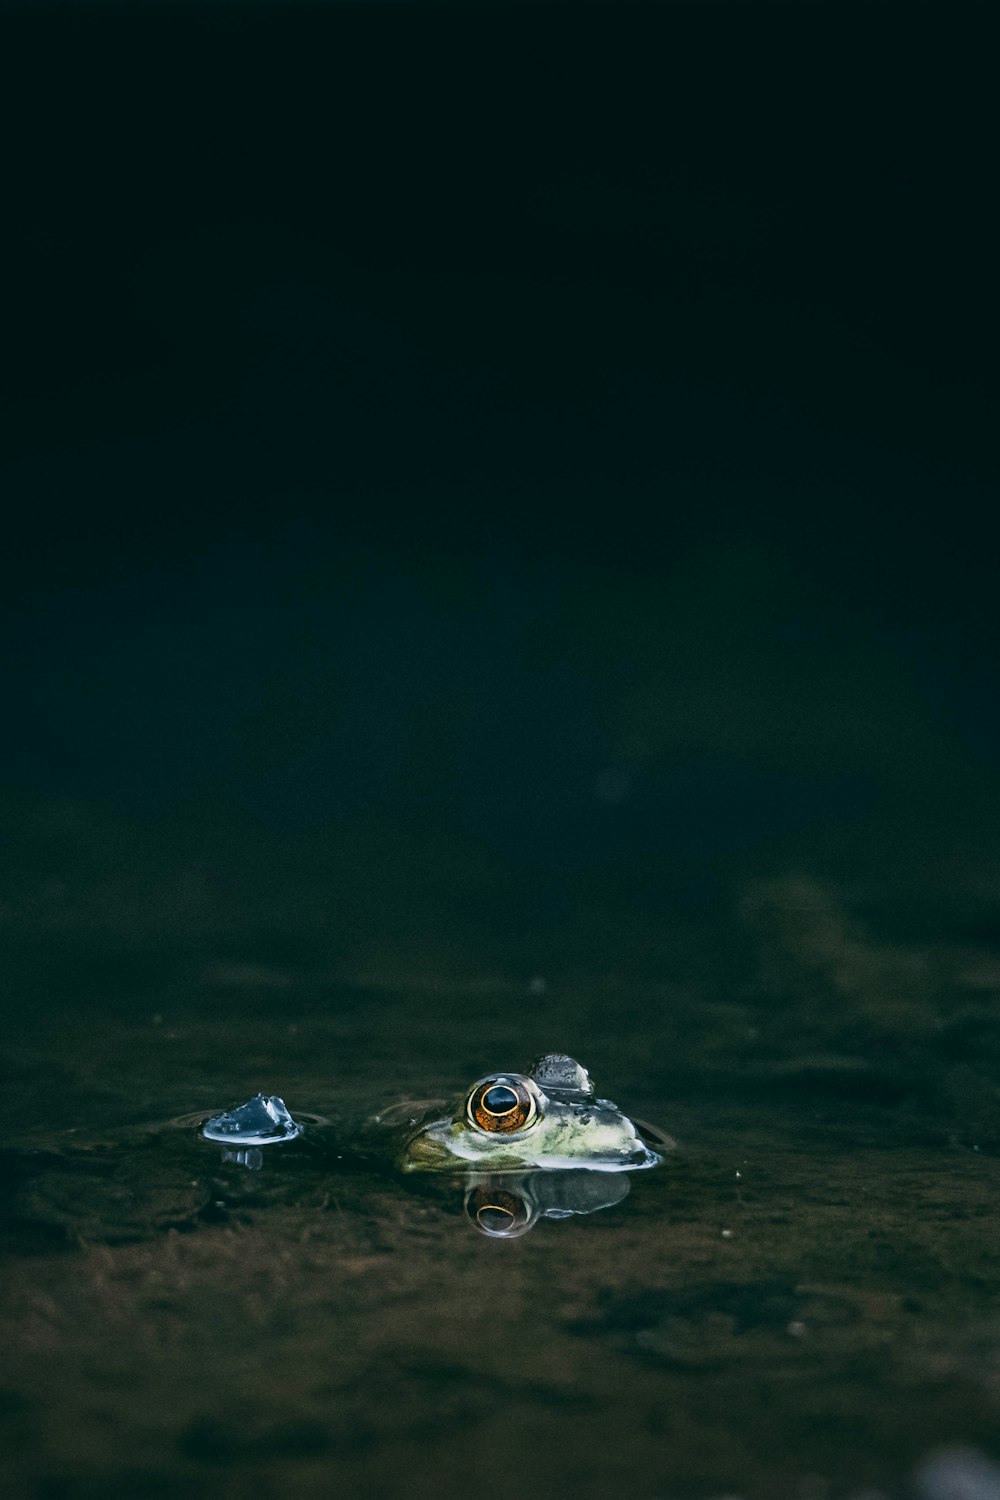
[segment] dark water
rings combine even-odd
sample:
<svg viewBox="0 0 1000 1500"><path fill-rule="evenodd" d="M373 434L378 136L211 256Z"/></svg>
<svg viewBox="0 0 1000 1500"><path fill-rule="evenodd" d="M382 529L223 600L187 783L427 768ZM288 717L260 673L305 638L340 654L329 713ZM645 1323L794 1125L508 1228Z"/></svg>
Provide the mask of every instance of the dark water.
<svg viewBox="0 0 1000 1500"><path fill-rule="evenodd" d="M24 978L25 1009L8 1020L12 1071L4 1092L1 1454L7 1494L47 1497L150 1495L444 1497L529 1481L551 1492L674 1500L897 1494L926 1454L961 1443L994 1450L1000 1399L1000 1275L994 1219L999 1143L994 1069L1000 1038L992 1013L1000 969L983 942L942 935L931 947L876 936L852 917L830 887L792 878L744 885L732 910L697 929L673 920L672 959L636 954L617 974L561 965L532 973L500 946L480 971L396 954L349 974L299 952L299 962L211 960L190 939L155 971L108 961L57 931L33 955L50 1003ZM514 1239L477 1233L461 1182L408 1174L349 1149L353 1132L386 1102L453 1092L492 1067L522 1067L541 1048L570 1047L623 1107L672 1131L679 1147L658 1170L630 1176L627 1197L571 1218L545 1218ZM260 1088L281 1093L299 1115L324 1117L299 1141L266 1152L261 1171L247 1171L198 1138L195 1120Z"/></svg>

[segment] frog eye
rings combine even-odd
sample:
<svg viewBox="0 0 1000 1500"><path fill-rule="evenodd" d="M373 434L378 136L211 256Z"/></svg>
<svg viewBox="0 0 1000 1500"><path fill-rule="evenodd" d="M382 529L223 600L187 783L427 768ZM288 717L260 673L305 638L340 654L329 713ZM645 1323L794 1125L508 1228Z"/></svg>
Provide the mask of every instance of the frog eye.
<svg viewBox="0 0 1000 1500"><path fill-rule="evenodd" d="M535 1094L526 1081L520 1078L501 1077L486 1080L474 1087L467 1100L466 1113L468 1123L481 1131L491 1133L511 1133L524 1130L534 1123L538 1115L538 1106Z"/></svg>

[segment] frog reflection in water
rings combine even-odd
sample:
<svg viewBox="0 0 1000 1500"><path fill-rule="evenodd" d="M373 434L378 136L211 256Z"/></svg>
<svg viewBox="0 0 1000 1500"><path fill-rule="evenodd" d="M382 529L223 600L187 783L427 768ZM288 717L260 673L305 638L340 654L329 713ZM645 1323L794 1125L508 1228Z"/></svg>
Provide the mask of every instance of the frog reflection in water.
<svg viewBox="0 0 1000 1500"><path fill-rule="evenodd" d="M628 1196L630 1183L626 1175L575 1168L542 1172L475 1174L465 1193L464 1205L467 1218L483 1234L491 1238L516 1238L528 1232L541 1219L566 1219L614 1206Z"/></svg>
<svg viewBox="0 0 1000 1500"><path fill-rule="evenodd" d="M585 1168L602 1172L642 1170L657 1165L663 1158L651 1145L667 1150L674 1144L666 1137L632 1122L609 1100L595 1097L594 1087L585 1069L567 1055L549 1054L534 1063L527 1073L495 1073L477 1081L452 1110L442 1114L439 1107L399 1106L380 1115L379 1123L401 1131L404 1137L400 1163L404 1170L515 1172Z"/></svg>

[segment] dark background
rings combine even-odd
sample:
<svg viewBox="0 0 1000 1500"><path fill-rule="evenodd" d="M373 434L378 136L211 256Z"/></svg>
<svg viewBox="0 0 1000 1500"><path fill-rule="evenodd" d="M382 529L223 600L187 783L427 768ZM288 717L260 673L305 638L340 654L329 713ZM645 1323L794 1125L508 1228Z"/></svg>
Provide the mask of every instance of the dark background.
<svg viewBox="0 0 1000 1500"><path fill-rule="evenodd" d="M410 963L473 970L491 955L524 972L578 956L598 968L679 963L669 921L696 935L750 875L804 871L908 931L994 933L1000 853L995 572L996 389L995 66L989 7L621 3L614 4L38 4L3 8L4 282L0 585L4 921L18 1005L42 947L143 954L155 965L178 943L283 963L314 952L351 970L388 951Z"/></svg>

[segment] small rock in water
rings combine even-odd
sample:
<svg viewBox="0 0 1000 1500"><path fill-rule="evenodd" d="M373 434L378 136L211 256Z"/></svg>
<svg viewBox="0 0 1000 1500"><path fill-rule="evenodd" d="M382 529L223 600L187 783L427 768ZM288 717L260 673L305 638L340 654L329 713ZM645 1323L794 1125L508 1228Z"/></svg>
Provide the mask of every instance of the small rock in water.
<svg viewBox="0 0 1000 1500"><path fill-rule="evenodd" d="M1000 1469L982 1453L974 1449L958 1447L939 1451L930 1455L919 1467L914 1477L914 1493L917 1500L1000 1500Z"/></svg>
<svg viewBox="0 0 1000 1500"><path fill-rule="evenodd" d="M303 1127L290 1116L282 1099L277 1096L267 1096L260 1093L252 1099L237 1108L225 1112L206 1121L202 1128L203 1138L229 1145L238 1143L242 1146L260 1146L293 1139L301 1134Z"/></svg>

